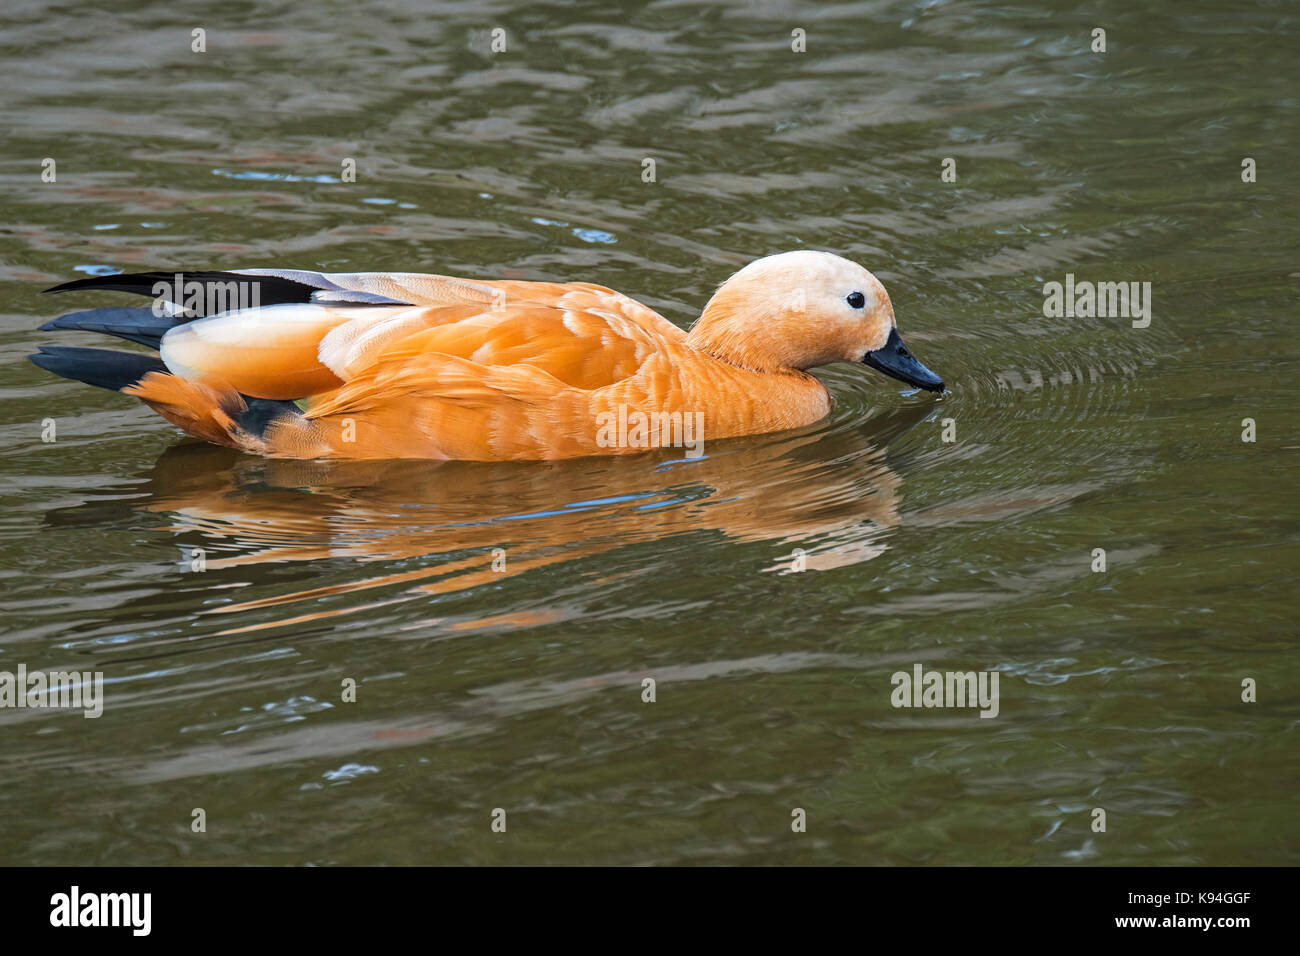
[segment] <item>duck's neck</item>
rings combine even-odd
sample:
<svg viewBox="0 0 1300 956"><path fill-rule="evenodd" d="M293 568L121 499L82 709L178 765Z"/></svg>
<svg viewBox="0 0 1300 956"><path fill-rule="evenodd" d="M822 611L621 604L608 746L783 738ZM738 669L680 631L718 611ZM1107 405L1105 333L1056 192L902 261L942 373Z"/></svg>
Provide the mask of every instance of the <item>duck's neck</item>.
<svg viewBox="0 0 1300 956"><path fill-rule="evenodd" d="M690 347L729 364L755 371L772 373L794 371L785 354L788 350L772 331L768 323L751 321L741 322L739 314L731 304L714 297L688 333L687 343Z"/></svg>

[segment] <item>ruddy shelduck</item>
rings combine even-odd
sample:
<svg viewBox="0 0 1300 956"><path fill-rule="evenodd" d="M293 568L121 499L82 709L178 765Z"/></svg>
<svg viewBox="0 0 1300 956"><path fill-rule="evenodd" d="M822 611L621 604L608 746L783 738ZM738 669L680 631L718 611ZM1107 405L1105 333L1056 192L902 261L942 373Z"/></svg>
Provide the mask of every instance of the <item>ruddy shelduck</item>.
<svg viewBox="0 0 1300 956"><path fill-rule="evenodd" d="M814 423L828 415L833 397L807 369L837 362L863 363L917 388L940 392L944 383L910 354L897 333L892 304L882 284L865 268L828 252L795 251L757 259L720 285L688 333L627 295L594 284L475 280L417 273L326 273L275 269L96 276L62 284L49 291L116 290L154 296L154 307L97 309L61 316L40 328L98 331L158 349L159 356L100 349L44 347L31 360L55 374L133 395L190 435L262 456L303 459L387 459L535 460L642 451L649 444L674 445L684 432L708 440L780 431Z"/></svg>

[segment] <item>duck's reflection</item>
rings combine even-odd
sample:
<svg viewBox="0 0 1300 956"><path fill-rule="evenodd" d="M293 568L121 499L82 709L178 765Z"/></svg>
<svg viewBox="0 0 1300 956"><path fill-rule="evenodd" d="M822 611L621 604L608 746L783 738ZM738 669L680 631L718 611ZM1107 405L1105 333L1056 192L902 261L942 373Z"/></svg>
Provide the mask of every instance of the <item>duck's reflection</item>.
<svg viewBox="0 0 1300 956"><path fill-rule="evenodd" d="M668 450L643 455L528 463L394 461L322 462L259 459L207 445L175 445L159 458L134 506L173 515L177 531L196 532L213 545L205 559L207 569L343 558L386 565L372 575L362 571L345 582L211 608L203 614L226 614L371 590L379 603L463 590L555 564L609 552L631 544L693 532L719 532L734 541L772 543L768 572L836 568L869 560L884 551L886 532L899 523L900 477L886 462L887 445L926 416L921 407L897 410L849 428L843 425L712 444L703 458L685 461ZM375 602L284 617L223 633L282 626L375 607Z"/></svg>

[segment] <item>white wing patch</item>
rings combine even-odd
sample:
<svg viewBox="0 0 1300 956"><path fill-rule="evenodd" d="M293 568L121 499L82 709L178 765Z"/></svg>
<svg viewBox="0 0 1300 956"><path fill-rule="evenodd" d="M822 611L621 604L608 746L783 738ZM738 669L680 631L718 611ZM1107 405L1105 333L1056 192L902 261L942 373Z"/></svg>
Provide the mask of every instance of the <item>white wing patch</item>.
<svg viewBox="0 0 1300 956"><path fill-rule="evenodd" d="M288 355L299 353L305 348L311 350L330 329L348 320L352 312L313 304L284 304L226 312L202 318L170 329L164 334L160 346L160 356L170 371L183 378L196 381L202 378L201 369L210 364L209 357L221 362L223 356L243 350L262 353L279 350ZM374 312L390 312L394 310L376 308Z"/></svg>

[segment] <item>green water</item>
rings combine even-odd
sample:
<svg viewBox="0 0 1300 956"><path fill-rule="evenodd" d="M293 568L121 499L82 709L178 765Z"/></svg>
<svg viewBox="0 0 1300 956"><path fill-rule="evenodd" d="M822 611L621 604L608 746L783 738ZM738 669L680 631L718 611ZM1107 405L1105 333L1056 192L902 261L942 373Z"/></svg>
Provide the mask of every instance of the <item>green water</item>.
<svg viewBox="0 0 1300 956"><path fill-rule="evenodd" d="M394 4L168 3L7 5L0 30L0 360L3 364L0 668L103 671L105 713L0 709L0 863L488 863L1293 864L1297 862L1296 449L1297 7L1281 3L914 3ZM951 389L938 401L857 366L819 371L838 399L831 420L797 433L714 443L696 463L667 454L532 465L266 462L192 442L133 400L52 377L25 361L38 344L105 344L89 334L35 332L42 320L122 296L39 296L41 288L94 271L271 266L593 281L621 289L685 325L729 273L758 255L824 247L864 263L889 288L907 344ZM892 707L891 674L917 666L999 673L1000 713ZM1152 283L1149 327L1118 317L1044 317L1044 283L1076 279ZM1107 52L1090 52L1092 28L1107 29ZM357 160L357 182L338 182L345 158ZM505 28L506 52L491 54L492 28ZM193 28L206 28L206 53L191 52Z"/></svg>

